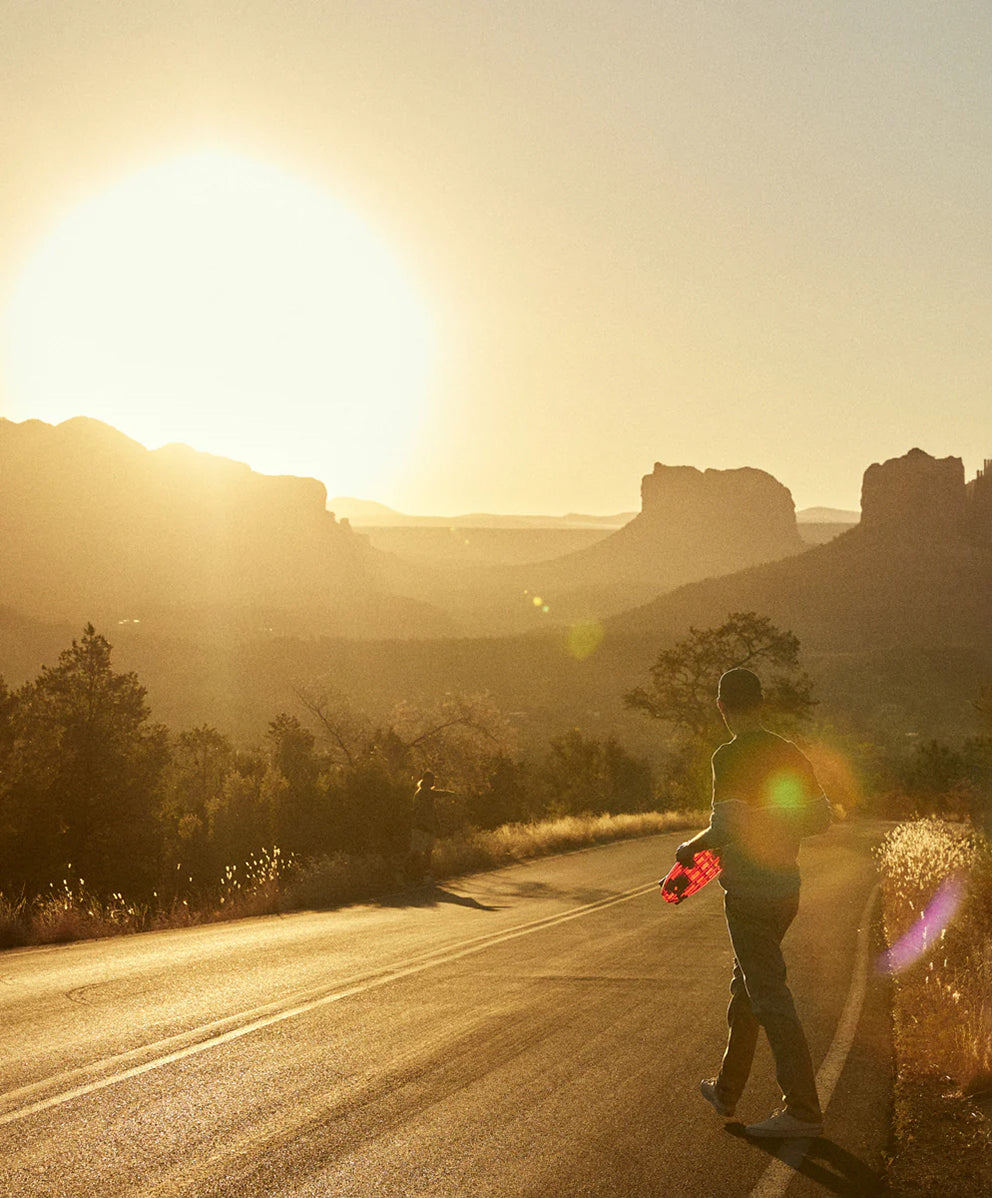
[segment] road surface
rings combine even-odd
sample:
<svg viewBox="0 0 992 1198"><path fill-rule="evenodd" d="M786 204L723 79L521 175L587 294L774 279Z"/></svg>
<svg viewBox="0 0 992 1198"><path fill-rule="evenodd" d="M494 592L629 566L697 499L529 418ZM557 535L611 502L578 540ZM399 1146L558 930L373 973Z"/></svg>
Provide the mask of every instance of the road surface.
<svg viewBox="0 0 992 1198"><path fill-rule="evenodd" d="M0 954L0 1010L4 1048L0 1069L0 1193L7 1198L107 1198L114 1195L269 1198L404 1196L543 1198L594 1196L871 1194L887 1136L890 1069L885 985L864 966L873 872L866 827L843 824L803 846L803 907L786 941L790 978L821 1077L832 1091L824 1139L796 1147L746 1141L740 1124L725 1124L698 1095L698 1080L715 1072L722 1051L731 956L716 883L677 908L662 902L656 884L671 862L678 835L652 837L521 864L380 904ZM770 1058L763 1044L738 1115L744 1122L764 1118L778 1102Z"/></svg>

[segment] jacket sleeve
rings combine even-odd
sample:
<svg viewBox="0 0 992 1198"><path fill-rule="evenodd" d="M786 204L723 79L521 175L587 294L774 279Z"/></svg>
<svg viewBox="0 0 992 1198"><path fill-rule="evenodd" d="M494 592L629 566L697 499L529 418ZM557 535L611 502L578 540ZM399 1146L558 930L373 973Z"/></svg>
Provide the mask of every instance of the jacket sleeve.
<svg viewBox="0 0 992 1198"><path fill-rule="evenodd" d="M726 800L713 803L709 825L705 832L705 843L716 852L739 841L742 824L747 818L748 810L747 804L740 800Z"/></svg>

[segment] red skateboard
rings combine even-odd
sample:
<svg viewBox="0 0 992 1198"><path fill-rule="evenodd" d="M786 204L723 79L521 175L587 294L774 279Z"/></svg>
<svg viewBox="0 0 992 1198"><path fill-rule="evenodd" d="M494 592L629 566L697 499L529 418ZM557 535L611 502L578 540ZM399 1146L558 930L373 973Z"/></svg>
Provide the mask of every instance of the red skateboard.
<svg viewBox="0 0 992 1198"><path fill-rule="evenodd" d="M687 867L676 863L665 878L660 882L663 897L668 903L678 904L698 891L722 871L718 856L711 851L705 850L696 854L692 865Z"/></svg>

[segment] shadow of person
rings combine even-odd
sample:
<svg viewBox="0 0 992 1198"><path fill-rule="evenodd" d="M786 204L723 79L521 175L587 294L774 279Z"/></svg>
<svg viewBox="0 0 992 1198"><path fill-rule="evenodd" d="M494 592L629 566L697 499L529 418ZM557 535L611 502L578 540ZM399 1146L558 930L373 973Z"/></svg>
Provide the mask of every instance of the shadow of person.
<svg viewBox="0 0 992 1198"><path fill-rule="evenodd" d="M735 1122L724 1125L726 1132L762 1151L770 1157L781 1161L795 1172L813 1181L828 1193L858 1198L875 1198L889 1193L885 1179L867 1164L832 1141L823 1137L812 1139L761 1139L747 1135L743 1124Z"/></svg>
<svg viewBox="0 0 992 1198"><path fill-rule="evenodd" d="M435 883L425 883L402 891L379 897L376 901L378 906L401 907L433 907L445 903L487 912L494 912L504 908L485 904L470 895L460 893L454 890L447 889Z"/></svg>
<svg viewBox="0 0 992 1198"><path fill-rule="evenodd" d="M448 903L488 912L494 912L503 908L497 906L484 904L471 896L446 889L440 886L434 886L435 901L439 903Z"/></svg>

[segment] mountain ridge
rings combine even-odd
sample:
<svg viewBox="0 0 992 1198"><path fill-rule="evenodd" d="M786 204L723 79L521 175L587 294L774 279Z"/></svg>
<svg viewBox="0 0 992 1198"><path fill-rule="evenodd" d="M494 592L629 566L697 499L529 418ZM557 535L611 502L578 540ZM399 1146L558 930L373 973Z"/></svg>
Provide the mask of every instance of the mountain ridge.
<svg viewBox="0 0 992 1198"><path fill-rule="evenodd" d="M451 620L421 603L390 594L379 582L377 556L361 537L326 511L326 488L318 479L260 475L243 463L175 445L151 451L111 426L84 416L57 424L0 420L0 551L5 564L4 601L13 607L52 620L141 620L148 616L182 622L182 613L238 627L246 622L270 626L274 612L285 627L369 635L435 635L453 632Z"/></svg>

